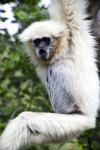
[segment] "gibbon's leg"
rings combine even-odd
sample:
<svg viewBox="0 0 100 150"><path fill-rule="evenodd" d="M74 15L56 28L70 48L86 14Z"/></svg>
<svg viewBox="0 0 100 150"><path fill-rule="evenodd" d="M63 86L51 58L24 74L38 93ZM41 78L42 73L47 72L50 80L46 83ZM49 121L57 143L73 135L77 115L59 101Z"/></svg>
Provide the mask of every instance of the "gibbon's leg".
<svg viewBox="0 0 100 150"><path fill-rule="evenodd" d="M72 139L73 137L77 136L82 132L85 130L95 126L95 119L91 117L89 117L79 114L62 114L44 113L39 113L27 112L23 112L17 117L9 123L0 139L0 150L18 150L32 143L35 144L39 144L51 142L58 142L60 141Z"/></svg>

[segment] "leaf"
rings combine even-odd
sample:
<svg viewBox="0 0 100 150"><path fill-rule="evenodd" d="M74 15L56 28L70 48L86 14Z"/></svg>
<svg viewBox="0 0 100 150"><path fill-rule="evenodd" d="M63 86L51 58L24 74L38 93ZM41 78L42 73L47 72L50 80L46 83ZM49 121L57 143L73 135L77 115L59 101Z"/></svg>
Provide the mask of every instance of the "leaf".
<svg viewBox="0 0 100 150"><path fill-rule="evenodd" d="M14 61L19 61L20 59L20 54L17 52L12 52L10 55L11 60Z"/></svg>
<svg viewBox="0 0 100 150"><path fill-rule="evenodd" d="M0 86L0 94L4 92L4 88Z"/></svg>
<svg viewBox="0 0 100 150"><path fill-rule="evenodd" d="M6 123L0 123L0 128L3 127L7 126L6 125Z"/></svg>
<svg viewBox="0 0 100 150"><path fill-rule="evenodd" d="M92 150L100 150L100 143L96 141L92 141L92 146L90 147L94 149Z"/></svg>
<svg viewBox="0 0 100 150"><path fill-rule="evenodd" d="M1 111L5 113L5 115L7 115L11 113L13 109L14 108L8 107L1 107Z"/></svg>
<svg viewBox="0 0 100 150"><path fill-rule="evenodd" d="M4 67L12 69L12 67L13 69L15 65L13 61L9 60L4 60L3 64L4 66Z"/></svg>
<svg viewBox="0 0 100 150"><path fill-rule="evenodd" d="M5 43L4 42L0 42L0 53L3 53L6 49L7 47Z"/></svg>
<svg viewBox="0 0 100 150"><path fill-rule="evenodd" d="M1 18L1 21L4 22L9 18L4 17L6 18Z"/></svg>
<svg viewBox="0 0 100 150"><path fill-rule="evenodd" d="M20 11L16 14L19 19L24 20L29 20L29 16L26 12L22 11Z"/></svg>

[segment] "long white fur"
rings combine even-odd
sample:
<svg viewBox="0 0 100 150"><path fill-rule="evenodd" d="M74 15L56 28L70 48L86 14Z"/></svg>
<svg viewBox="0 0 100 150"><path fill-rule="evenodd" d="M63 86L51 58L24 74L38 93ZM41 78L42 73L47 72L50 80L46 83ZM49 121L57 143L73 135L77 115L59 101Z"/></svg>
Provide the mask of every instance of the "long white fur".
<svg viewBox="0 0 100 150"><path fill-rule="evenodd" d="M33 63L37 65L37 73L46 87L47 87L48 93L50 92L46 80L50 67L54 71L56 78L55 84L60 83L54 86L52 84L53 81L50 77L50 87L55 90L50 100L53 107L56 113L45 113L25 112L21 113L18 117L9 122L9 123L5 130L1 136L0 141L0 150L18 150L27 145L32 143L37 144L41 144L51 142L60 142L66 140L70 140L76 137L81 133L86 130L95 127L95 122L99 105L99 81L97 71L95 55L96 55L95 46L95 39L91 36L89 27L91 23L85 20L87 16L85 10L87 6L87 1L79 0L53 0L49 8L49 12L51 17L50 21L39 22L31 24L20 36L21 42L27 43L28 47L27 53L32 59ZM35 57L29 42L33 38L42 36L46 34L56 37L62 37L62 41L61 43L59 52L55 54L49 64L39 63L37 58ZM53 98L55 97L55 93L60 90L59 84L65 87L70 91L68 92L74 93L75 103L79 106L81 113L79 114L59 114L60 107L58 106L59 110L55 109ZM64 99L62 100L58 102L63 104ZM60 93L56 93L61 96L63 91ZM69 112L72 110L68 110Z"/></svg>

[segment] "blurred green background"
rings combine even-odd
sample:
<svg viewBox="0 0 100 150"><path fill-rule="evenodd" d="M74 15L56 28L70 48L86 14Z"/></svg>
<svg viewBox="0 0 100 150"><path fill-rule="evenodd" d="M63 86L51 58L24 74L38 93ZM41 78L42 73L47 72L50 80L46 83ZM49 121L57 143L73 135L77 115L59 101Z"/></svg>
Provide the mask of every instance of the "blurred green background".
<svg viewBox="0 0 100 150"><path fill-rule="evenodd" d="M35 67L34 65L30 63L29 59L25 54L25 48L23 44L19 42L18 37L18 36L21 32L25 28L31 23L35 21L37 21L44 20L48 18L48 14L45 12L46 8L42 4L40 8L40 0L0 0L0 55L0 134L1 134L7 124L9 119L13 119L14 118L20 113L24 111L29 111L44 112L52 112L52 110L51 106L49 102L47 93L45 89L38 78L35 72ZM28 148L25 149L28 150L100 150L100 118L98 118L97 125L96 129L90 130L81 135L78 139L66 143L54 145L55 144L48 144L43 146L33 145ZM11 25L9 30L7 30L8 25L7 22L9 17L5 15L4 16L5 12L4 5L6 9L8 4L10 5L12 13L13 13L13 19L11 20L12 24L16 24L17 25L13 28ZM6 26L2 28L4 22ZM18 28L18 30L15 29ZM10 29L11 33L9 31ZM2 26L1 25L2 22Z"/></svg>

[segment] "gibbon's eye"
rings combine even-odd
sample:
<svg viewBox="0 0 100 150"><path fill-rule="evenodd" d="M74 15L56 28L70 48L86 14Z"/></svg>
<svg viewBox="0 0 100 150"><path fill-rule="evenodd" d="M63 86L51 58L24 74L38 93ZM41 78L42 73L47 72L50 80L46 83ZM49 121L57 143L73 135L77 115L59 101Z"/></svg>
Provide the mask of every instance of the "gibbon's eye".
<svg viewBox="0 0 100 150"><path fill-rule="evenodd" d="M51 40L50 39L49 37L43 37L42 40L46 45L49 45Z"/></svg>
<svg viewBox="0 0 100 150"><path fill-rule="evenodd" d="M36 47L38 47L41 41L42 40L38 38L33 41L33 42Z"/></svg>

